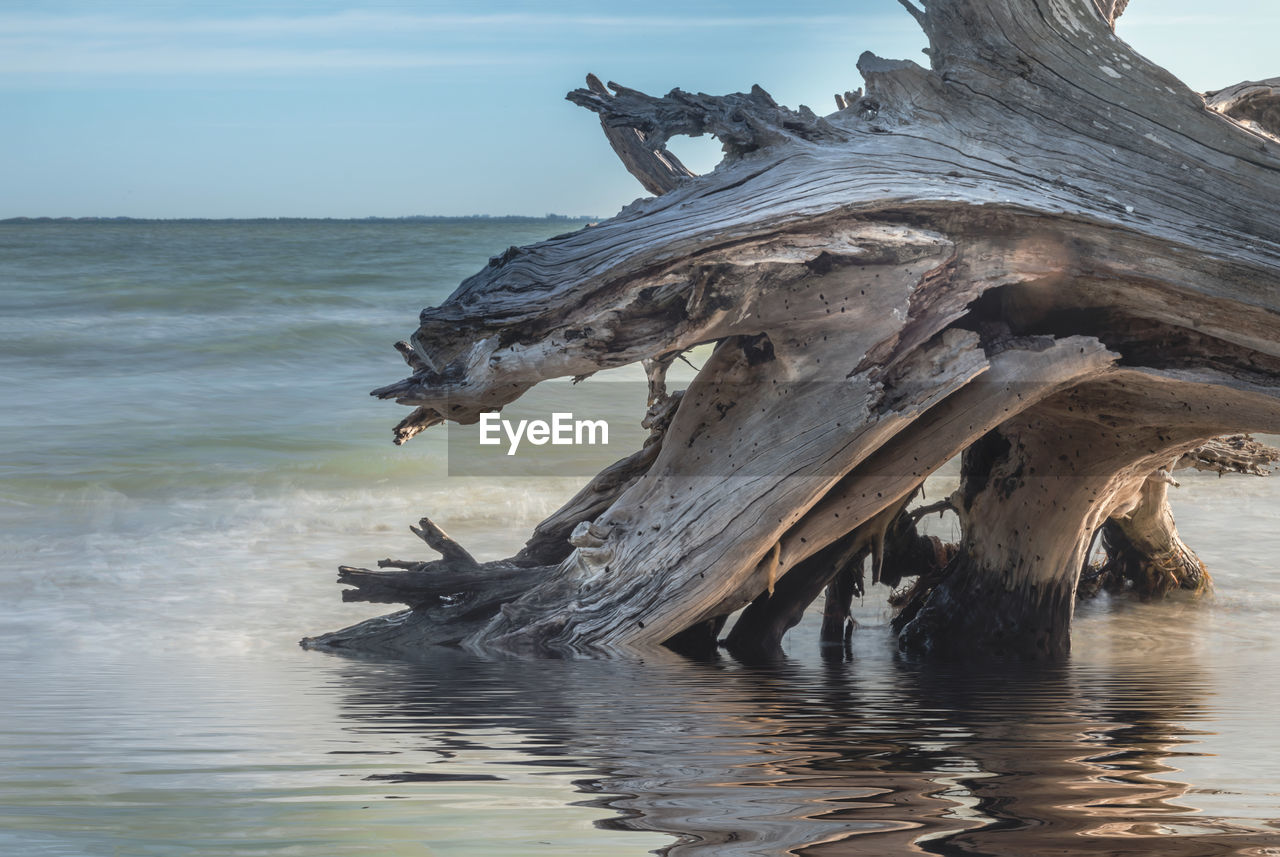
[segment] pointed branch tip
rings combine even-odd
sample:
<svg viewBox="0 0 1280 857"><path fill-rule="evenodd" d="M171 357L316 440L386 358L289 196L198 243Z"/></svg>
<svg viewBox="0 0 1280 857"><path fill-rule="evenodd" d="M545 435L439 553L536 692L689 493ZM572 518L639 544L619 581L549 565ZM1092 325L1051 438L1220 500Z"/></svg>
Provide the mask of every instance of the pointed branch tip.
<svg viewBox="0 0 1280 857"><path fill-rule="evenodd" d="M1123 13L1128 4L1129 0L1093 0L1099 12L1110 27L1114 30L1116 21Z"/></svg>
<svg viewBox="0 0 1280 857"><path fill-rule="evenodd" d="M925 9L918 7L909 0L898 0L899 3L908 11L921 27L927 30L927 13Z"/></svg>
<svg viewBox="0 0 1280 857"><path fill-rule="evenodd" d="M462 567L475 567L479 564L468 551L450 537L437 525L428 518L424 517L420 521L418 527L410 526L411 531L425 542L432 548L441 554L446 561Z"/></svg>

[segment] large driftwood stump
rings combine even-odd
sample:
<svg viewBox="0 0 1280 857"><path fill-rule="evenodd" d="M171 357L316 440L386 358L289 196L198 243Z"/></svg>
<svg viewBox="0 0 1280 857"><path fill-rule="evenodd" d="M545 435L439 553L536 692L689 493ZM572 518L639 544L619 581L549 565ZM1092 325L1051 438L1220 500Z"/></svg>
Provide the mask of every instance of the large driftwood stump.
<svg viewBox="0 0 1280 857"><path fill-rule="evenodd" d="M924 478L949 459L963 453L963 487L954 501L964 538L943 556L949 570L902 622L902 644L920 652L1051 657L1067 651L1074 594L1096 532L1105 526L1164 587L1197 575L1150 479L1210 439L1230 432L1280 430L1280 156L1276 80L1240 84L1203 97L1136 53L1112 32L1124 0L901 0L928 35L930 67L863 54L858 63L866 88L837 97L836 113L780 107L763 89L717 97L675 90L660 98L594 79L568 98L596 112L624 163L653 194L599 225L497 256L439 307L426 309L404 353L414 374L374 393L415 408L396 428L397 443L445 420L471 424L543 380L648 360L657 419L649 446L605 473L541 528L527 550L507 562L479 564L440 541L445 559L385 573L343 570L353 598L402 601L411 609L307 642L317 646L400 650L440 641L522 652L601 652L668 644L688 651L713 647L729 614L750 605L728 642L740 651L767 652L823 588L847 592L866 554L883 566L886 539ZM694 177L662 148L671 135L708 133L722 140L726 158L712 174ZM676 353L706 342L716 350L682 396L667 396L661 376ZM841 617L836 593L828 636L838 636Z"/></svg>

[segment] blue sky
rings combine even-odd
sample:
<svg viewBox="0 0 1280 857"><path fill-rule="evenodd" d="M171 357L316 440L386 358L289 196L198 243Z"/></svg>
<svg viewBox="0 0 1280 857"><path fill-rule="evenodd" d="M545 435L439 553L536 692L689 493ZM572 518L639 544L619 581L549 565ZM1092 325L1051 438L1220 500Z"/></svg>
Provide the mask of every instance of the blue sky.
<svg viewBox="0 0 1280 857"><path fill-rule="evenodd" d="M783 103L832 111L832 93L862 85L853 63L862 50L922 61L923 35L895 0L795 0L791 2L539 2L224 2L0 0L0 216L244 217L504 213L609 215L644 192L613 158L593 115L562 100L589 72L653 93L676 87L714 93L743 90L758 82ZM1132 0L1119 32L1140 50L1200 90L1280 73L1273 42L1280 29L1280 4L1265 0ZM713 140L677 140L672 147L696 169L707 169L719 158Z"/></svg>

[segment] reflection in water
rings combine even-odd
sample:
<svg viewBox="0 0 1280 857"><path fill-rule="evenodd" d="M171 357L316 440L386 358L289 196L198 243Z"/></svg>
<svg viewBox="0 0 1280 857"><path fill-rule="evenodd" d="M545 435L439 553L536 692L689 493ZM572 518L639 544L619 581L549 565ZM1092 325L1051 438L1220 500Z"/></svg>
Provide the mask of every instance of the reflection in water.
<svg viewBox="0 0 1280 857"><path fill-rule="evenodd" d="M849 662L791 661L755 668L727 661L697 663L663 655L645 662L481 661L457 652L439 652L424 664L340 663L343 714L355 731L408 733L428 742L442 757L439 769L498 744L534 764L581 765L586 776L577 784L615 815L602 826L671 834L673 855L752 854L863 855L914 853L987 855L1280 853L1280 834L1272 824L1208 818L1196 806L1196 790L1180 778L1180 759L1198 756L1196 722L1202 720L1210 685L1190 656L1099 664L1076 663L1054 671L973 673L905 662L895 656L886 632L864 631ZM432 772L405 772L403 783Z"/></svg>
<svg viewBox="0 0 1280 857"><path fill-rule="evenodd" d="M445 436L420 437L410 458L383 445L386 412L360 406L360 392L386 382L388 343L420 306L441 301L497 247L527 244L565 229L563 222L516 224L470 220L436 224L322 221L10 224L0 258L0 376L21 408L0 409L0 651L0 855L74 857L525 857L530 854L637 855L669 843L677 854L1122 853L1280 852L1270 820L1279 815L1280 681L1280 581L1275 534L1280 481L1181 475L1177 523L1218 581L1218 596L1207 604L1115 605L1075 623L1073 664L1057 676L957 676L899 662L883 630L859 631L852 663L822 663L811 626L792 633L796 659L768 668L660 659L637 663L483 661L440 650L420 665L354 661L299 651L296 638L383 611L340 603L329 569L391 548L389 526L414 547L402 523L448 508L447 529L486 558L511 555L529 529L579 488L580 479L444 481ZM626 414L637 405L631 384L576 388L601 413ZM928 490L932 500L955 488L953 470ZM81 426L67 418L69 400L95 417ZM613 380L642 377L639 367L622 367Z"/></svg>

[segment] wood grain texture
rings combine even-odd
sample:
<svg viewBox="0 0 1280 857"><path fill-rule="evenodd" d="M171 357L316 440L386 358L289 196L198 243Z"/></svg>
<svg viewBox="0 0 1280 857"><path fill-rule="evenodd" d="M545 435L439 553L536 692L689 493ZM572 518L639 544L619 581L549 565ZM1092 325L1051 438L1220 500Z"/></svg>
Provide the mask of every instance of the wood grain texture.
<svg viewBox="0 0 1280 857"><path fill-rule="evenodd" d="M394 430L397 444L445 420L471 424L542 381L640 362L652 370L692 346L715 342L715 352L683 394L670 398L650 446L606 472L541 527L525 553L508 561L521 583L482 563L466 596L475 607L455 623L437 605L341 638L354 647L364 635L386 649L446 638L485 650L595 654L650 649L669 640L704 648L729 613L747 605L772 641L837 572L833 563L948 459L963 452L970 495L955 498L964 531L952 574L917 603L902 638L911 649L1058 656L1067 650L1074 591L1093 533L1114 515L1132 514L1153 471L1221 434L1280 427L1280 169L1275 80L1246 83L1202 97L1130 48L1112 32L1125 0L901 0L929 37L929 67L865 54L857 61L865 86L837 97L837 111L826 116L779 105L761 88L719 97L676 90L659 98L593 78L568 98L596 112L622 164L654 194L583 230L497 255L439 306L425 309L402 352L413 374L373 392L415 409ZM694 177L663 153L671 135L717 135L726 155L714 172ZM348 573L345 581L370 592L390 581ZM455 624L455 631L406 632L414 623Z"/></svg>

